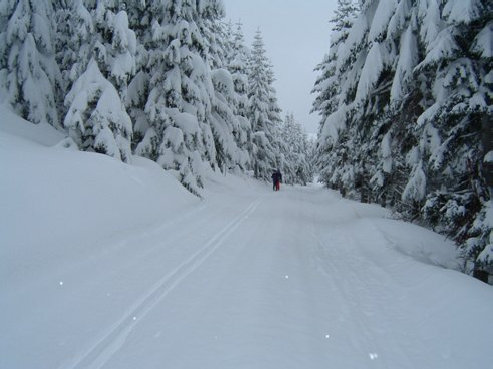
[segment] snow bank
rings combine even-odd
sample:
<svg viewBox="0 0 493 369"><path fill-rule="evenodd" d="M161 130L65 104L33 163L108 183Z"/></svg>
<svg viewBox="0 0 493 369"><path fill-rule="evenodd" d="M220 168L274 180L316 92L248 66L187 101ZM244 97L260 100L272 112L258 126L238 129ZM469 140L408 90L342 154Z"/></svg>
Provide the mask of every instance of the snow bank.
<svg viewBox="0 0 493 369"><path fill-rule="evenodd" d="M168 218L172 218L179 209L196 204L198 200L187 192L176 179L162 170L158 165L140 157L134 157L134 165L129 165L105 155L64 149L54 145L64 137L49 127L27 123L8 112L2 111L2 120L0 124L0 165L2 172L0 179L0 245L0 280L11 281L7 277L13 269L19 268L21 263L25 271L21 278L32 278L39 268L48 269L55 263L61 263L66 255L89 252L99 245L94 241L132 229L144 228ZM37 142L31 141L34 136Z"/></svg>
<svg viewBox="0 0 493 369"><path fill-rule="evenodd" d="M448 269L459 270L460 268L457 250L451 240L447 240L443 236L413 224L387 219L379 219L374 221L376 226L382 233L385 240L396 250L422 263L443 267Z"/></svg>
<svg viewBox="0 0 493 369"><path fill-rule="evenodd" d="M46 123L33 124L19 117L12 112L5 106L0 106L0 131L3 133L8 133L12 135L20 136L45 146L52 146L56 144L64 138L63 134L55 130L53 127Z"/></svg>

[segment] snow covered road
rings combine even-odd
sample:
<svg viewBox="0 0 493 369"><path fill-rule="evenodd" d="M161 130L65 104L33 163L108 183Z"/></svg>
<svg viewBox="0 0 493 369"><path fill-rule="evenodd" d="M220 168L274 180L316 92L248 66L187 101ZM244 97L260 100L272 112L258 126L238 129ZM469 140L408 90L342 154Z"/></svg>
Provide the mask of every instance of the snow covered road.
<svg viewBox="0 0 493 369"><path fill-rule="evenodd" d="M271 193L266 186L244 187L240 196L232 189L241 186L241 179L231 185L227 182L215 184L207 200L174 217L144 229L109 237L90 253L64 256L61 267L43 270L36 281L22 282L14 289L2 285L2 325L1 368L76 369L179 368L464 368L475 362L475 368L486 368L490 358L478 354L488 352L488 336L493 330L491 318L478 323L479 317L487 317L493 305L491 288L458 273L419 262L404 253L406 243L425 243L438 254L449 246L438 236L414 226L386 219L382 209L341 200L336 194L317 188L286 188L279 193Z"/></svg>

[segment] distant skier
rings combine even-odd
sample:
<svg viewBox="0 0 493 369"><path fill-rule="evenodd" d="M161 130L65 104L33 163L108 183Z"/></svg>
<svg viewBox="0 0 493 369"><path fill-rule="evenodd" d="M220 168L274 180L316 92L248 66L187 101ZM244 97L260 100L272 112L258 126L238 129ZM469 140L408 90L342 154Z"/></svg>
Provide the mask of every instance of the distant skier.
<svg viewBox="0 0 493 369"><path fill-rule="evenodd" d="M280 184L282 181L282 175L279 169L278 169L272 174L273 186L273 191L279 191L280 189Z"/></svg>

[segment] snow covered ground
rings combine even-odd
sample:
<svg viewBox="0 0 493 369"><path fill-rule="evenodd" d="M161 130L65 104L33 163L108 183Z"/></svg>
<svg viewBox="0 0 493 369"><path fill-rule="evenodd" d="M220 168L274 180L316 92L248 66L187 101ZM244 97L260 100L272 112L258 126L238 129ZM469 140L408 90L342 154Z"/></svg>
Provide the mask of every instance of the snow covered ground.
<svg viewBox="0 0 493 369"><path fill-rule="evenodd" d="M389 219L385 209L346 201L334 193L318 187L301 188L283 187L280 193L273 193L269 185L234 176L211 175L202 201L192 196L171 177L147 160L136 158L131 166L102 155L77 152L55 145L64 138L46 128L31 126L2 110L0 125L0 233L0 369L40 369L267 368L379 368L420 369L489 368L492 362L491 347L493 288L453 270L456 266L454 246L442 237L417 226Z"/></svg>

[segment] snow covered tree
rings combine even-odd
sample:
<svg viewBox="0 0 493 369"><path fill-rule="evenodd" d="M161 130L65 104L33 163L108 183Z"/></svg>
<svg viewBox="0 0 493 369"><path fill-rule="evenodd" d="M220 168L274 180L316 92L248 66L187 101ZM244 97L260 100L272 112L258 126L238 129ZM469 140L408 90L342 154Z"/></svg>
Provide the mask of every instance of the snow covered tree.
<svg viewBox="0 0 493 369"><path fill-rule="evenodd" d="M70 136L83 150L103 153L124 161L129 161L131 157L129 139L132 127L130 118L126 112L116 89L102 74L95 59L91 59L86 70L75 82L66 98L66 102L69 109L64 121L64 125L69 131Z"/></svg>
<svg viewBox="0 0 493 369"><path fill-rule="evenodd" d="M157 160L160 142L160 138L154 133L154 128L151 128L150 123L145 112L145 108L149 91L150 70L152 65L149 60L150 55L155 52L154 49L153 32L151 26L151 22L155 19L160 20L163 14L158 6L154 3L148 3L144 0L133 0L127 3L127 10L129 24L129 28L136 33L137 44L135 58L135 74L128 83L127 93L124 102L128 113L132 120L133 126L133 133L131 145L134 152L138 155L144 156L153 160Z"/></svg>
<svg viewBox="0 0 493 369"><path fill-rule="evenodd" d="M55 29L52 2L47 0L5 0L0 2L0 99L5 100L17 114L34 123L48 123L59 129L59 120L55 95L55 91L60 85L60 73L55 58Z"/></svg>
<svg viewBox="0 0 493 369"><path fill-rule="evenodd" d="M172 0L152 3L145 20L151 25L150 38L143 33L144 45L148 51L145 75L141 74L139 85L144 85L148 79L148 92L144 109L147 122L147 127L140 142L136 146L137 153L145 155L157 161L163 168L173 171L179 180L192 192L198 193L203 184L203 172L205 161L213 167L217 166L214 138L210 122L215 95L208 55L210 45L202 33L205 20L212 22L217 21L218 14L215 10L221 3L216 1L192 2L181 0Z"/></svg>
<svg viewBox="0 0 493 369"><path fill-rule="evenodd" d="M307 135L303 130L300 124L295 120L294 115L292 113L287 114L281 129L281 140L284 144L283 159L283 164L281 169L283 173L284 182L291 184L298 184L305 185L312 180L311 168L309 162L310 147L308 141Z"/></svg>
<svg viewBox="0 0 493 369"><path fill-rule="evenodd" d="M492 71L492 44L493 30L492 23L493 5L486 1L465 1L450 0L444 5L441 16L442 21L437 36L426 44L426 55L416 69L425 75L428 81L433 83L430 99L432 103L425 106L425 110L418 120L418 125L422 128L421 143L425 140L424 134L431 131L436 138L436 145L432 146L426 154L428 161L429 191L424 213L429 217L438 216L441 227L458 241L464 245L464 255L466 259L476 262L478 267L493 266L492 255L483 251L491 248L490 236L492 224L487 224L485 215L490 205L490 194L486 185L483 164L487 148L482 143L484 130L483 121L488 119L491 123L493 93L491 81Z"/></svg>
<svg viewBox="0 0 493 369"><path fill-rule="evenodd" d="M280 158L276 139L279 132L279 110L275 97L275 91L272 86L273 78L273 74L271 64L267 57L262 37L260 31L257 31L252 47L252 51L249 61L249 116L252 124L253 136L253 147L252 158L255 177L260 178L269 179L273 168L277 168L280 164Z"/></svg>
<svg viewBox="0 0 493 369"><path fill-rule="evenodd" d="M137 155L143 155L161 164L164 168L173 172L191 192L199 194L203 179L203 171L208 165L222 170L238 167L244 170L250 166L250 137L251 126L247 117L246 80L245 73L246 57L236 58L237 49L233 48L234 40L230 27L221 21L224 14L222 1L213 0L196 2L180 1L152 2L148 7L138 1L127 7L131 27L136 33L141 48L137 47L137 73L129 84L126 102L127 109L134 122L134 140L132 145ZM231 64L233 59L240 61L233 68Z"/></svg>
<svg viewBox="0 0 493 369"><path fill-rule="evenodd" d="M211 124L215 140L216 156L217 162L220 168L226 167L233 168L238 164L241 168L245 168L248 162L248 154L246 150L239 150L236 133L241 132L242 128L240 121L241 117L237 116L237 107L238 103L232 76L226 69L217 69L212 72L212 77L215 90L215 96L212 115Z"/></svg>
<svg viewBox="0 0 493 369"><path fill-rule="evenodd" d="M212 2L212 13L215 17L205 21L204 31L209 47L209 64L212 69L212 77L215 93L212 103L212 115L209 120L214 137L217 165L223 170L237 168L245 169L250 161L245 143L247 139L245 130L250 128L246 119L241 115L240 106L242 97L237 94L233 77L229 68L230 62L235 56L233 32L231 23L225 23L218 20L224 16L224 11L217 2ZM237 80L239 69L235 71Z"/></svg>
<svg viewBox="0 0 493 369"><path fill-rule="evenodd" d="M313 105L312 112L317 112L321 117L318 139L316 145L316 160L321 179L331 188L346 188L349 182L353 183L353 168L347 153L347 142L350 137L347 131L347 125L349 110L343 98L342 89L349 79L347 62L343 65L340 57L341 53L347 53L344 44L356 19L356 7L351 0L339 0L335 16L331 20L332 26L331 44L329 54L324 56L323 60L315 69L321 73L317 79L312 93L317 94ZM341 185L344 181L346 186ZM349 60L354 60L354 56Z"/></svg>
<svg viewBox="0 0 493 369"><path fill-rule="evenodd" d="M323 179L329 186L340 189L342 193L364 201L373 201L392 207L408 217L433 227L454 238L464 249L464 256L482 266L489 264L490 236L491 228L486 215L490 206L490 195L486 185L485 156L490 150L480 140L489 133L483 122L491 120L491 24L492 4L479 0L418 1L404 0L370 0L361 2L361 11L340 41L319 68L322 74L314 88L318 95L313 108L323 116L318 141L318 149Z"/></svg>
<svg viewBox="0 0 493 369"><path fill-rule="evenodd" d="M60 69L62 83L57 95L58 105L58 111L62 119L66 114L68 109L64 104L65 97L75 81L84 71L90 59L91 47L91 40L94 33L94 27L92 17L81 0L58 0L54 1L56 25L56 59Z"/></svg>
<svg viewBox="0 0 493 369"><path fill-rule="evenodd" d="M227 65L227 55L229 51L230 43L229 35L228 25L222 21L225 15L225 10L222 1L218 0L209 0L205 1L202 1L202 8L203 10L200 17L198 18L197 23L202 34L206 50L205 51L206 59L211 70L222 68Z"/></svg>
<svg viewBox="0 0 493 369"><path fill-rule="evenodd" d="M250 112L248 93L248 70L249 50L245 45L244 36L242 30L242 25L240 22L236 24L236 29L232 35L233 38L230 52L227 56L229 63L227 67L233 78L234 90L236 94L236 113L239 125L238 129L234 131L234 134L238 147L248 154L246 162L247 168L251 168L252 156L252 128L249 119L249 110Z"/></svg>
<svg viewBox="0 0 493 369"><path fill-rule="evenodd" d="M74 17L74 21L71 25L69 36L65 41L68 47L68 51L64 66L64 74L70 78L68 84L70 88L65 100L67 111L63 124L69 131L70 135L82 149L104 153L124 161L129 161L131 157L130 141L132 133L132 124L124 105L129 80L135 73L136 38L134 32L130 30L126 11L113 1L87 2L87 8L83 0L75 0L67 3L67 8Z"/></svg>

